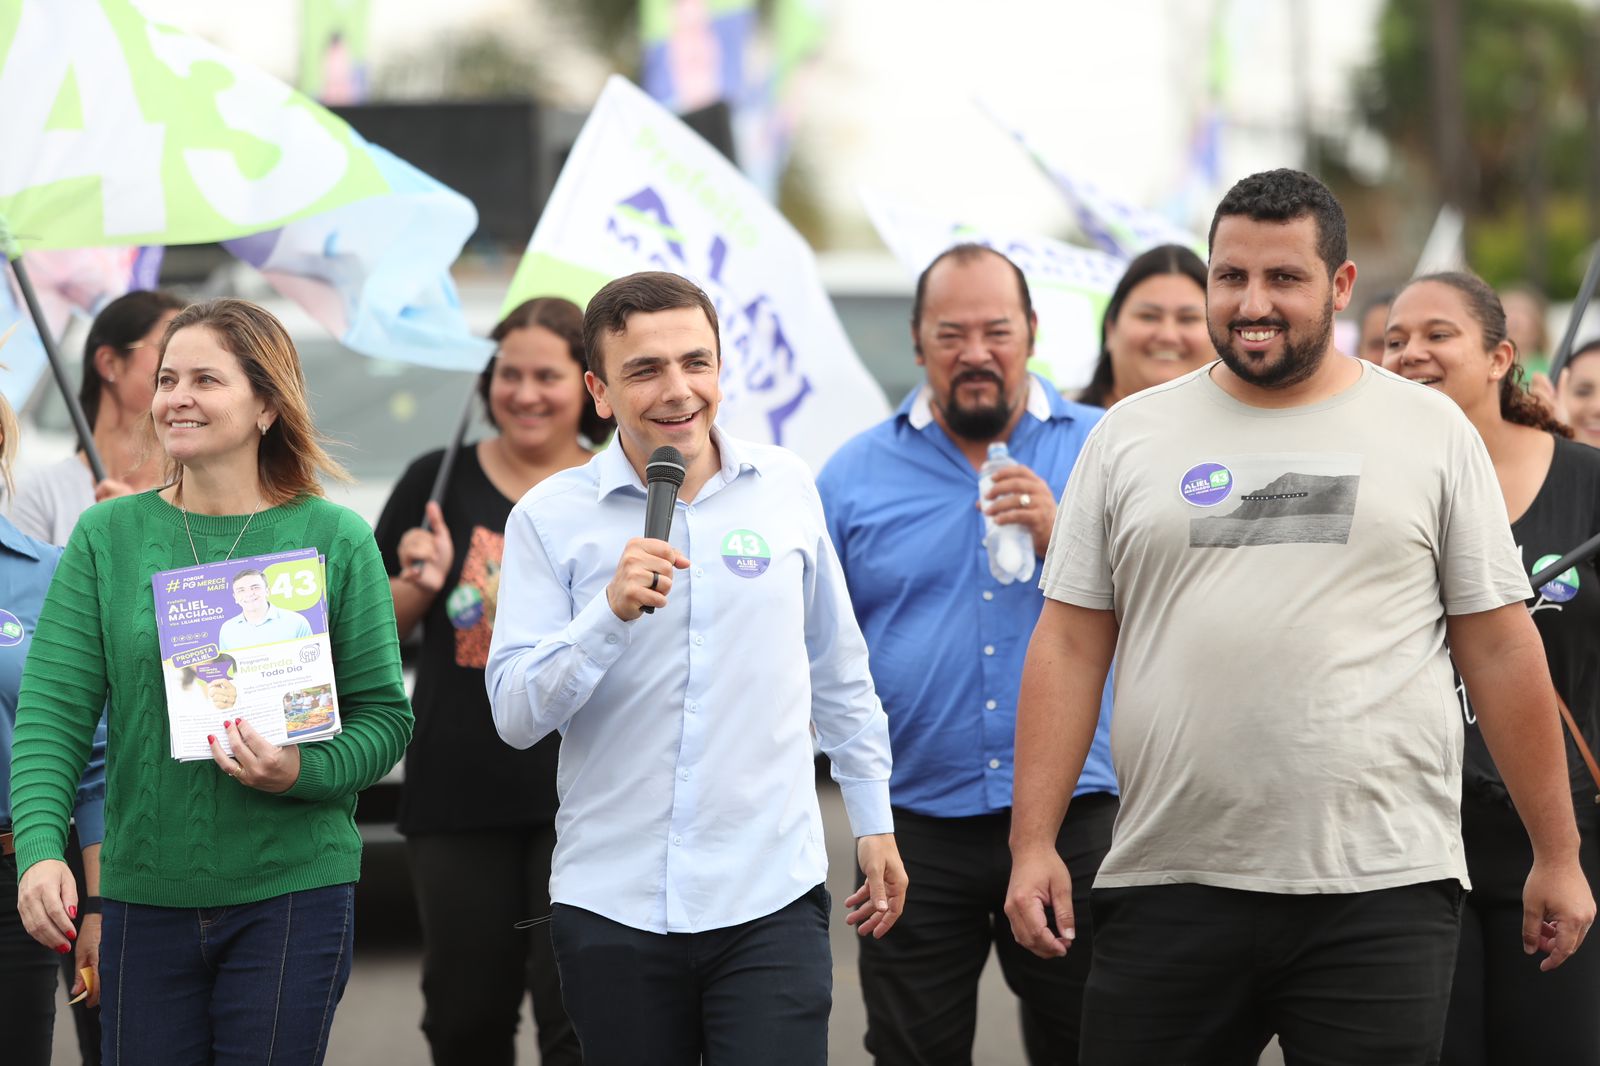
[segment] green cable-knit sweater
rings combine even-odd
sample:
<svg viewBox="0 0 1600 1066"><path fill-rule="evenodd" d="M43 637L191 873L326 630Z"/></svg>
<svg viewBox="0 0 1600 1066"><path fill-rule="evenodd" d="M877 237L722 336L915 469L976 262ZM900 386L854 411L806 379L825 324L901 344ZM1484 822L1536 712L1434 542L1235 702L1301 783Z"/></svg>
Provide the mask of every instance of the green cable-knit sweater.
<svg viewBox="0 0 1600 1066"><path fill-rule="evenodd" d="M404 688L388 577L368 525L355 513L316 497L257 512L233 553L234 558L315 546L327 557L328 623L344 732L326 741L302 744L299 780L286 793L274 796L235 783L210 760L180 763L172 757L151 579L155 572L195 565L182 513L152 491L99 504L81 516L61 559L35 632L21 687L13 748L11 807L19 873L40 860L62 858L69 815L102 707L109 696L105 838L101 856L103 895L120 901L168 907L215 907L253 902L289 892L355 881L359 877L361 842L353 817L357 792L379 780L403 756L414 721ZM245 525L247 517L189 515L189 524L200 563L221 562Z"/></svg>

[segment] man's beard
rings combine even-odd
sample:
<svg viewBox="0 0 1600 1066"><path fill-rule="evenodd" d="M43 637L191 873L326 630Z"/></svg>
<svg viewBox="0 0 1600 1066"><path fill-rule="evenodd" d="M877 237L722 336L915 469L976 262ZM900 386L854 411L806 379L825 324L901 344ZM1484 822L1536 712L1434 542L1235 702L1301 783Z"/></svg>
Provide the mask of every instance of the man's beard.
<svg viewBox="0 0 1600 1066"><path fill-rule="evenodd" d="M952 379L949 394L938 404L946 424L951 432L965 439L982 442L994 439L1003 431L1009 422L1014 409L1005 394L1004 383L998 375L986 370L969 370ZM961 385L975 381L991 381L996 385L997 399L992 403L975 406L962 406L956 399Z"/></svg>
<svg viewBox="0 0 1600 1066"><path fill-rule="evenodd" d="M1331 341L1333 326L1333 304L1330 298L1319 322L1306 338L1295 340L1284 320L1276 318L1252 320L1235 319L1228 323L1227 329L1220 336L1208 322L1208 336L1220 358L1235 375L1248 384L1265 389L1286 388L1303 382L1316 372ZM1276 362L1263 368L1251 363L1235 351L1232 343L1234 331L1253 327L1281 329L1284 342L1283 356Z"/></svg>

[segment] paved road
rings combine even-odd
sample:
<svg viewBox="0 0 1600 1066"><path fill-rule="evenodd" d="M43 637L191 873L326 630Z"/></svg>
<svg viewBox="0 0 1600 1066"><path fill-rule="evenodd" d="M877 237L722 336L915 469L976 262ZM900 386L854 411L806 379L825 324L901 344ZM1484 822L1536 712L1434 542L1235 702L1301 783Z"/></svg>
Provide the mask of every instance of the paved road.
<svg viewBox="0 0 1600 1066"><path fill-rule="evenodd" d="M419 951L403 862L396 849L382 848L369 853L358 917L358 941L352 977L335 1019L327 1066L429 1066L428 1049L417 1025L421 1014ZM836 900L832 944L835 961L833 1010L830 1026L830 1063L840 1066L865 1066L870 1062L861 1045L865 1022L856 969L857 950L852 932L844 925L840 901L855 887L849 884L854 862L848 825L837 790L829 782L819 787L830 856L829 888ZM980 984L978 1030L973 1066L1026 1066L1018 1035L1014 1002L992 957ZM56 1051L51 1066L73 1066L77 1061L75 1039L62 1011L58 1016ZM539 1061L526 1005L518 1041L518 1062L527 1066ZM1280 1066L1282 1061L1273 1047L1262 1060L1263 1066Z"/></svg>

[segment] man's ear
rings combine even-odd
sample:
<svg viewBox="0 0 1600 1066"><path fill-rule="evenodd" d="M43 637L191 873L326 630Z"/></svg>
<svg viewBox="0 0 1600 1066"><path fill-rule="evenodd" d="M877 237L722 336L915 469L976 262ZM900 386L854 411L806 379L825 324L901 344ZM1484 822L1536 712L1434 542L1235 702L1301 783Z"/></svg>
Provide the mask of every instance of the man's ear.
<svg viewBox="0 0 1600 1066"><path fill-rule="evenodd" d="M584 382L594 402L597 413L603 418L610 419L614 417L612 409L607 401L607 384L591 371L585 371Z"/></svg>

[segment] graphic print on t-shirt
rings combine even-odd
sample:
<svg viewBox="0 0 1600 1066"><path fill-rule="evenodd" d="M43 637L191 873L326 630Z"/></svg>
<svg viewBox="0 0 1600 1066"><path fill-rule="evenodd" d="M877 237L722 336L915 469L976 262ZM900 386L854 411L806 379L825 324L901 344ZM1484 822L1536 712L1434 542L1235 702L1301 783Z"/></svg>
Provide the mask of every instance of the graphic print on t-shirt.
<svg viewBox="0 0 1600 1066"><path fill-rule="evenodd" d="M458 584L447 597L446 610L456 634L456 661L459 666L481 669L486 666L496 611L505 536L475 525Z"/></svg>
<svg viewBox="0 0 1600 1066"><path fill-rule="evenodd" d="M1231 548L1278 544L1347 544L1360 483L1362 456L1350 453L1262 453L1224 456L1196 456L1226 468L1231 475L1232 491L1222 505L1210 507L1190 520L1190 546Z"/></svg>

